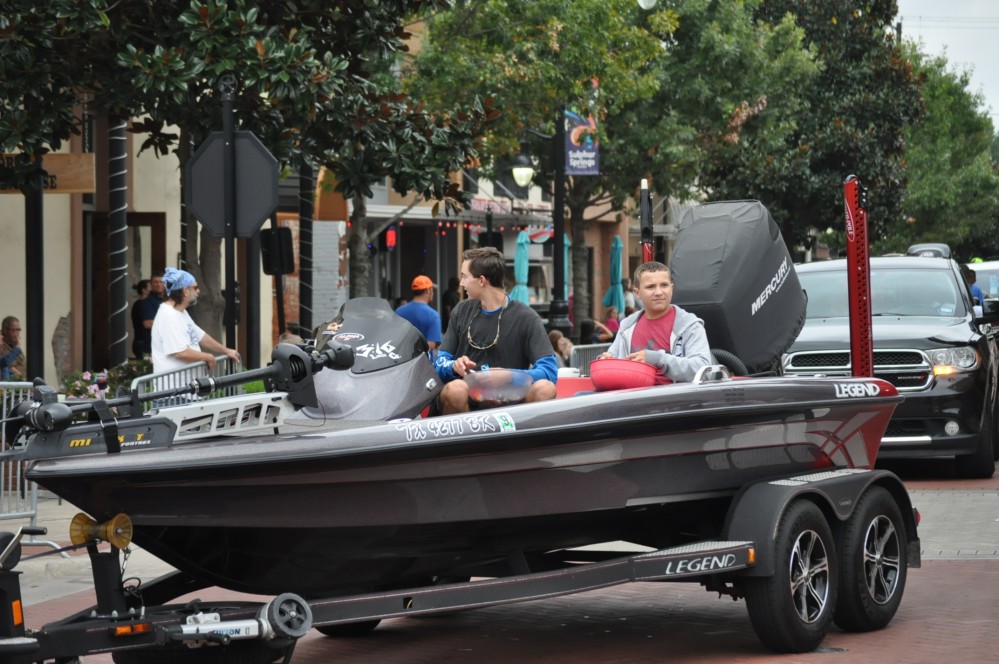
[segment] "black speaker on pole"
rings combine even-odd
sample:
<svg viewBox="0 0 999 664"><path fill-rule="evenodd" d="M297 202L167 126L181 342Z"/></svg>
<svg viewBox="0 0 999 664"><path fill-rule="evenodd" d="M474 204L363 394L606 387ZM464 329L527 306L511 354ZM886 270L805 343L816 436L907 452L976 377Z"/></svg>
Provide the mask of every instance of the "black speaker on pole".
<svg viewBox="0 0 999 664"><path fill-rule="evenodd" d="M262 268L266 275L282 275L291 274L295 271L293 242L291 229L286 227L264 229L260 230L260 244Z"/></svg>

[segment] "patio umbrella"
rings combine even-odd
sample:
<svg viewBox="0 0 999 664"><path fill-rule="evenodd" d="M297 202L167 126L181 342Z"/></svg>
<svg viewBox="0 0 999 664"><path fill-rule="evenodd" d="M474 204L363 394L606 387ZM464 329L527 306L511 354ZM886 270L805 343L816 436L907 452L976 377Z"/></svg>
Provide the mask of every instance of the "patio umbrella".
<svg viewBox="0 0 999 664"><path fill-rule="evenodd" d="M612 242L610 264L610 285L601 303L606 307L616 307L619 314L623 314L625 306L625 301L621 275L622 269L622 263L623 243L620 236L615 236Z"/></svg>
<svg viewBox="0 0 999 664"><path fill-rule="evenodd" d="M522 230L518 235L515 254L514 265L514 274L516 283L510 293L511 300L516 300L529 305L529 293L527 285L529 270L529 248L531 241L527 232Z"/></svg>

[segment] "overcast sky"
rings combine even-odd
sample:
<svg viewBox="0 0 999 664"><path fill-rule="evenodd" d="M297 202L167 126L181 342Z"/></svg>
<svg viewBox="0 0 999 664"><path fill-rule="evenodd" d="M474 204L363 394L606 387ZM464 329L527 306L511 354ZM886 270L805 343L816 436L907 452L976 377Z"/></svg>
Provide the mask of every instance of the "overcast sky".
<svg viewBox="0 0 999 664"><path fill-rule="evenodd" d="M971 74L971 92L981 92L985 99L985 108L999 128L999 0L898 0L899 12L898 17L902 24L903 39L922 40L924 52L933 55L942 54L946 56L952 71L970 70Z"/></svg>

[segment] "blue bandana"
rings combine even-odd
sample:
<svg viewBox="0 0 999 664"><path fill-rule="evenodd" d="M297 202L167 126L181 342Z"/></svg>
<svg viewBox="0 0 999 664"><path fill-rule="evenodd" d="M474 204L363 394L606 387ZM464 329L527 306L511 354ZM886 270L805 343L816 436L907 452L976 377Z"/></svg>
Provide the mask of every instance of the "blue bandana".
<svg viewBox="0 0 999 664"><path fill-rule="evenodd" d="M181 290L186 287L194 285L196 281L190 273L186 271L173 268L166 268L163 277L164 283L168 292L172 292Z"/></svg>

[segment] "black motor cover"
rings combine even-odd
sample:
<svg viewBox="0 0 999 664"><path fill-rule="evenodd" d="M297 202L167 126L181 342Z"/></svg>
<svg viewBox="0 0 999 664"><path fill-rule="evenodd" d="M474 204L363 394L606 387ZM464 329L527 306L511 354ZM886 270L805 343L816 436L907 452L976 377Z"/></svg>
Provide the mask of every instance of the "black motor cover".
<svg viewBox="0 0 999 664"><path fill-rule="evenodd" d="M779 229L766 208L758 201L746 200L709 203L691 208L685 214L678 229L670 267L675 284L672 302L704 319L710 346L728 351L741 359L751 373L769 370L796 338L805 320L806 299Z"/></svg>

